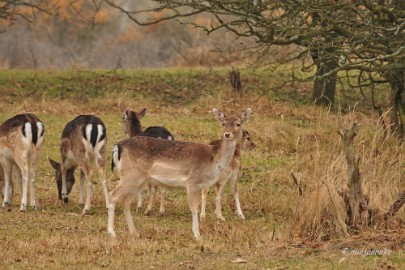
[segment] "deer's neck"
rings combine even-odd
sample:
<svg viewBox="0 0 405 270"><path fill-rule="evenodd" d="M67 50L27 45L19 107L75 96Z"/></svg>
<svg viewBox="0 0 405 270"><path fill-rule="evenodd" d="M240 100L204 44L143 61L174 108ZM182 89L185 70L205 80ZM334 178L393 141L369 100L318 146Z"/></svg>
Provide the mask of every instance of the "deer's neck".
<svg viewBox="0 0 405 270"><path fill-rule="evenodd" d="M142 128L140 122L135 120L132 120L127 122L127 129L129 137L133 137L138 135L142 133Z"/></svg>
<svg viewBox="0 0 405 270"><path fill-rule="evenodd" d="M222 138L216 150L216 153L213 160L217 167L218 171L218 173L220 173L228 166L232 159L234 155L237 143L236 140L225 140Z"/></svg>
<svg viewBox="0 0 405 270"><path fill-rule="evenodd" d="M234 158L240 159L242 150L241 144L239 142L236 146L234 154Z"/></svg>

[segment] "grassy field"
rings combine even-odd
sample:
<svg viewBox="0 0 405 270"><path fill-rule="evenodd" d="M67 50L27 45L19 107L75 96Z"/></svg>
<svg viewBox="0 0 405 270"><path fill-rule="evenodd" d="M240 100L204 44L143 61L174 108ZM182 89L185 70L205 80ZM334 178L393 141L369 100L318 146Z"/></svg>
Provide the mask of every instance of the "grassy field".
<svg viewBox="0 0 405 270"><path fill-rule="evenodd" d="M164 70L40 72L28 71L0 71L0 123L21 112L35 112L46 125L45 143L36 178L39 210L20 213L19 208L20 193L18 188L10 211L0 210L0 269L11 269L218 269L405 269L405 231L402 221L405 217L404 208L398 214L398 218L389 223L365 229L359 233L344 237L339 231L336 217L344 218L342 201L336 194L335 188L345 187L347 172L342 143L337 133L339 115L348 128L354 122L361 124L355 143L365 190L373 207L386 211L405 188L403 176L405 158L402 144L391 135L384 139L376 113L371 111L369 101L354 91L339 91L338 105L345 113L341 116L337 107L329 110L312 106L309 102L311 85L307 83L282 85L282 79L289 76L278 70L241 71L245 92L242 98L233 94L228 86L227 69L168 69ZM243 174L239 183L240 198L246 221L237 217L232 196L228 187L224 191L222 207L226 223L215 219L213 191L209 194L206 220L200 223L202 242L194 241L191 229L191 215L184 190L173 190L167 195L166 214L160 217L157 202L150 217L136 212L133 204L134 223L140 234L139 238L128 237L125 219L119 205L116 221L117 238L113 239L107 235L107 215L100 181L95 180L92 210L89 215L81 216L81 208L78 204L78 184L72 189L69 206L65 206L58 200L53 171L46 157L59 160L59 138L65 124L79 114L98 114L106 124L108 137L108 154L114 143L126 137L121 124L123 111L128 107L137 110L148 106L148 112L143 121L143 126L164 125L172 132L177 140L208 142L219 137L221 128L211 112L212 108L219 108L228 113L239 113L247 107L253 108L252 118L244 125L257 145L255 149L243 154ZM297 176L304 194L299 196L291 174ZM376 100L383 105L388 104L384 88ZM369 251L381 251L382 255L363 255ZM110 182L108 188L113 189L117 182Z"/></svg>

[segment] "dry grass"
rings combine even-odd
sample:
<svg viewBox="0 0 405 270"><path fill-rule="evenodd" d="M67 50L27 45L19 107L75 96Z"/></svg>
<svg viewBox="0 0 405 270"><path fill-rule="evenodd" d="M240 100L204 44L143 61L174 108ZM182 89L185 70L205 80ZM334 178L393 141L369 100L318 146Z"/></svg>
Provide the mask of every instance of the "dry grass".
<svg viewBox="0 0 405 270"><path fill-rule="evenodd" d="M347 166L340 137L336 135L325 144L321 139L313 140L315 145L312 151L307 151L309 160L304 158L297 162L295 170L299 171L304 185L308 187L307 192L300 200L300 205L296 213L297 220L295 224L298 235L311 238L328 239L347 235L348 229L345 225L346 215L345 205L336 190L347 188ZM376 119L354 114L346 116L346 122L351 123L357 122L361 123L360 133L356 136L355 141L356 154L360 162L360 170L364 189L370 198L370 206L375 214L371 222L375 228L383 212L384 214L404 190L404 183L402 178L404 157L402 149L402 144L397 138L390 136L384 139L382 128L376 125ZM332 120L328 117L322 120L326 122ZM403 217L404 212L402 208L400 216ZM331 121L337 123L336 117ZM309 146L307 142L305 147Z"/></svg>
<svg viewBox="0 0 405 270"><path fill-rule="evenodd" d="M48 268L57 269L96 268L119 269L125 268L176 269L317 269L321 268L352 269L401 269L405 265L402 247L405 242L403 225L369 228L361 234L343 237L345 216L343 203L335 188L344 187L347 175L342 143L336 132L338 115L333 112L307 105L297 106L290 102L275 101L251 91L245 99L232 99L224 83L218 80L225 72L193 72L188 79L189 89L181 88L183 97L178 96L175 86L176 74L160 75L160 82L155 75L143 77L141 82L132 77L129 81L120 80L120 91L104 92L96 98L89 92L82 96L69 92L65 100L41 90L29 97L25 96L26 89L3 78L0 117L1 122L17 113L28 111L36 112L46 125L46 140L38 171L36 184L40 206L37 212L20 213L18 205L20 194L17 189L11 212L0 210L0 244L2 248L0 268L13 269L27 269ZM209 109L217 107L227 111L238 112L247 107L252 107L253 117L245 124L257 146L254 151L245 152L243 159L243 175L240 181L240 199L247 221L239 220L235 213L233 199L227 187L224 192L223 212L227 222L220 222L215 219L213 194L209 194L206 221L200 223L203 242L193 241L191 229L191 217L184 190L174 190L169 193L165 216L159 217L157 204L149 217L134 212L134 223L142 235L138 238L128 238L125 218L119 209L116 223L117 239L111 239L106 232L107 216L103 200L101 183L96 180L91 215L80 217L81 208L77 205L78 187L73 188L69 207L58 202L52 170L45 157L58 158L59 137L64 125L79 113L98 113L107 125L108 147L125 137L121 124L122 112L127 106L138 109L146 105L149 110L143 121L144 126L165 125L175 135L176 139L207 142L218 137L221 128L213 118ZM395 138L382 139L382 130L378 127L376 115L353 112L342 117L346 125L356 122L361 124L355 143L365 190L370 197L372 206L385 212L405 187L402 178L404 157L401 143ZM356 256L342 253L343 248L358 249L391 249L393 254L387 256ZM56 84L52 77L65 76L55 72L41 81L44 89L49 89L51 84ZM201 87L205 81L213 79L218 85L218 92ZM303 195L299 196L290 172L296 175L302 187ZM103 87L111 90L118 80L105 79ZM147 88L143 94L129 90L140 86ZM404 219L405 213L403 208L397 216ZM247 262L235 262L239 257ZM72 90L77 85L72 81ZM118 183L112 182L110 189Z"/></svg>

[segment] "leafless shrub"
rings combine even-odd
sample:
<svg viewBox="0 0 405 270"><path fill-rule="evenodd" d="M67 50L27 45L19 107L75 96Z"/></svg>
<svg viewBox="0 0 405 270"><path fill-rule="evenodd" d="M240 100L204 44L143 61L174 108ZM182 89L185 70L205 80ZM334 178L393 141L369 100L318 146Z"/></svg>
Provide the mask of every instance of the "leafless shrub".
<svg viewBox="0 0 405 270"><path fill-rule="evenodd" d="M313 239L327 240L332 238L345 236L354 232L359 232L358 228L350 226L350 212L347 208L347 203L339 193L347 189L347 177L348 166L345 159L342 143L337 133L335 139L331 141L327 150L322 148L321 142L317 141L315 151L310 157L302 157L295 166L300 173L301 184L305 186L303 190L303 196L298 197L291 228L291 234L298 236ZM403 146L392 135L384 138L385 129L376 127L378 120L372 126L362 126L354 144L356 154L360 159L359 168L363 182L363 190L369 200L368 221L362 228L386 227L390 225L384 221L384 213L390 213L394 203L401 204L403 192L401 188L402 170L398 163L404 162L404 156L401 152Z"/></svg>

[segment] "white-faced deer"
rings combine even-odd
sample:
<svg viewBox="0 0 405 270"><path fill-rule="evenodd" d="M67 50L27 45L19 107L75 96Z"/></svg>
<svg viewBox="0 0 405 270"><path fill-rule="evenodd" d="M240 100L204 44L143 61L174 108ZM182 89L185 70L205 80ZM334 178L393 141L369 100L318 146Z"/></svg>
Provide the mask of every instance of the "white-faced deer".
<svg viewBox="0 0 405 270"><path fill-rule="evenodd" d="M146 115L147 110L146 106L138 112L133 111L128 107L124 112L123 121L124 131L129 137L140 136L144 136L165 139L170 140L174 140L174 136L163 126L153 126L149 127L142 131L141 119ZM142 190L139 190L138 196L137 211L142 208ZM149 190L151 191L153 187L149 186Z"/></svg>
<svg viewBox="0 0 405 270"><path fill-rule="evenodd" d="M243 129L243 132L241 142L237 144L235 152L233 158L231 162L228 166L220 175L215 186L215 213L217 218L223 221L226 221L222 214L221 207L221 198L223 189L227 182L231 183L230 184L235 202L237 213L240 218L245 219L240 204L237 184L242 172L241 171L241 154L242 150L250 150L255 147L255 143L251 139L249 132ZM205 220L205 212L208 190L208 188L204 188L202 191L202 200L200 218ZM216 140L209 143L214 145L220 143L220 141Z"/></svg>
<svg viewBox="0 0 405 270"><path fill-rule="evenodd" d="M94 162L102 182L106 205L108 208L108 201L107 180L105 171L106 161L106 147L107 141L105 125L99 117L92 115L80 115L67 124L62 132L60 149L61 155L61 164L53 160L49 159L52 166L55 170L55 178L58 190L59 199L63 200L66 205L68 202L68 195L72 188L75 181L74 174L75 169L79 167L81 173L80 178L80 189L79 204L83 204L83 197L84 181L86 178L88 184L87 189L86 202L82 214L86 214L90 210L91 204L91 198L93 179L93 168L92 163Z"/></svg>
<svg viewBox="0 0 405 270"><path fill-rule="evenodd" d="M108 233L115 237L114 223L115 207L117 203L122 202L124 211L130 234L136 233L130 210L130 205L140 189L148 183L165 187L181 187L186 188L190 209L192 213L192 230L195 238L200 239L198 216L198 210L201 190L215 184L219 175L229 164L233 157L237 143L242 135L242 123L246 121L251 113L250 109L245 110L240 116L231 115L226 118L220 110L214 109L213 111L218 121L222 123L224 127L219 145L211 145L198 143L166 140L137 136L122 141L113 146L113 166L116 166L120 179L118 186L109 194L108 221Z"/></svg>
<svg viewBox="0 0 405 270"><path fill-rule="evenodd" d="M230 182L237 210L237 214L243 219L245 219L240 204L238 192L237 183L241 173L241 150L250 150L255 147L255 143L251 139L251 137L248 131L243 129L241 139L238 143L236 147L234 155L231 162L227 167L220 175L215 185L216 199L216 205L215 212L218 219L225 221L225 219L222 215L221 208L221 198L223 189L227 182ZM148 205L146 209L145 214L149 214L153 207L153 202L155 198L156 194L157 186L150 185L150 196ZM208 188L202 189L202 201L200 218L203 219L205 218L206 199L207 198ZM163 215L165 211L164 200L165 193L163 190L161 193L160 206L159 214ZM215 140L210 142L211 145L218 145L220 142L220 140Z"/></svg>
<svg viewBox="0 0 405 270"><path fill-rule="evenodd" d="M30 206L35 210L37 206L35 196L35 176L36 166L40 156L44 138L44 125L38 117L33 114L19 114L5 121L0 127L0 159L4 172L4 194L3 207L10 205L12 197L12 172L14 167L16 169L17 179L21 186L21 191L22 197L20 211L26 211L28 200L28 182L30 185Z"/></svg>

